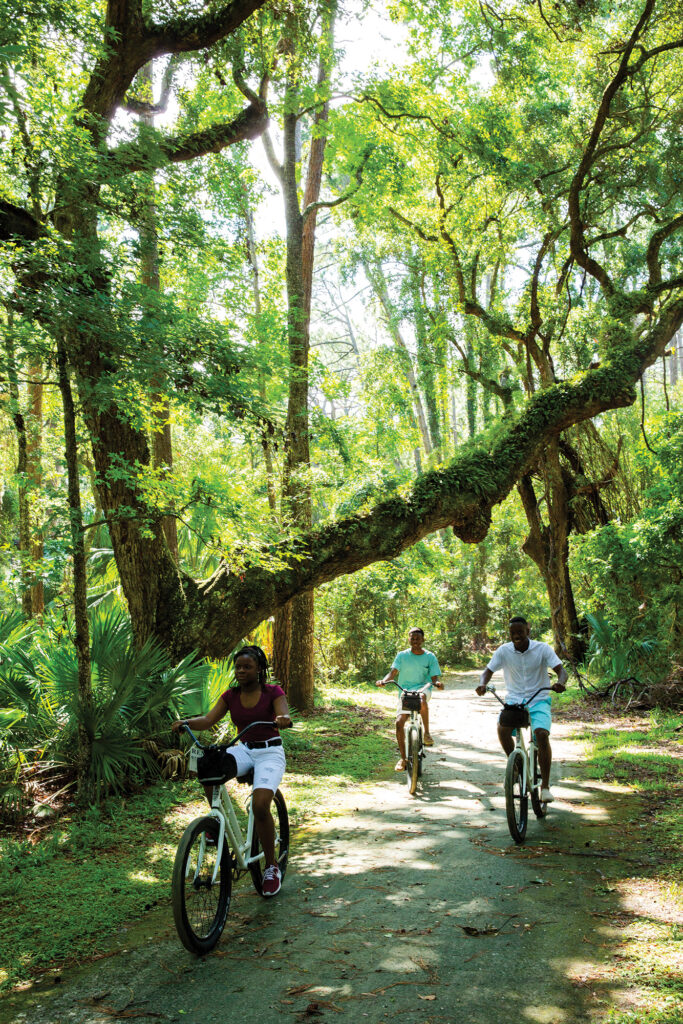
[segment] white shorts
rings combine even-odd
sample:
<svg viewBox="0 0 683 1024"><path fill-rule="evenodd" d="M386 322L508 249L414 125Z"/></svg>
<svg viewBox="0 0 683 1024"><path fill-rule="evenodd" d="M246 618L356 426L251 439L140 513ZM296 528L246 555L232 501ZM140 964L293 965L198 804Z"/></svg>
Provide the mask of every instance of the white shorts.
<svg viewBox="0 0 683 1024"><path fill-rule="evenodd" d="M266 789L275 793L281 782L285 772L286 762L284 747L280 745L261 748L250 748L240 742L229 749L229 753L235 758L238 776L244 775L253 767L254 775L253 789Z"/></svg>
<svg viewBox="0 0 683 1024"><path fill-rule="evenodd" d="M403 692L399 690L397 708L397 719L404 715L409 716L410 712L403 709L402 704ZM430 701L432 694L433 687L431 684L424 689L415 691L407 691L410 692L419 692L427 703Z"/></svg>

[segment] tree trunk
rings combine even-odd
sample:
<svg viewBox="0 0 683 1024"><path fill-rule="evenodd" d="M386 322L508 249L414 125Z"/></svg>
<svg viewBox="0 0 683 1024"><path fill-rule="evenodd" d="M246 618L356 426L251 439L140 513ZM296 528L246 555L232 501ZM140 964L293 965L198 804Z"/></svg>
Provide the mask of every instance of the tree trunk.
<svg viewBox="0 0 683 1024"><path fill-rule="evenodd" d="M65 348L59 344L58 351L58 380L63 403L70 531L73 563L75 636L78 670L78 696L79 700L78 723L78 799L84 803L92 803L96 797L91 780L90 772L94 734L94 713L91 672L89 626L87 611L87 582L83 524L80 494L75 410L70 383Z"/></svg>
<svg viewBox="0 0 683 1024"><path fill-rule="evenodd" d="M31 493L36 496L40 495L42 488L42 466L41 461L43 410L43 401L42 364L36 364L29 369L28 374L29 415L27 426L27 476ZM44 547L42 529L38 524L36 514L31 512L29 499L29 513L30 517L29 528L31 535L31 558L33 565L40 566L44 555ZM40 618L44 612L44 587L42 579L36 577L31 587L31 609L33 617Z"/></svg>
<svg viewBox="0 0 683 1024"><path fill-rule="evenodd" d="M141 283L157 294L161 291L159 264L158 236L156 222L155 191L153 171L146 182L142 216L139 230L141 254ZM164 392L164 377L159 375L156 384L156 391L151 397L154 426L152 430L152 464L155 471L171 477L173 466L173 449L170 416L170 403ZM176 519L172 514L162 517L162 529L172 556L178 562L178 540ZM153 104L153 62L149 62L138 74L138 81L146 90L145 100ZM149 127L154 126L154 114L144 111L140 116L141 123Z"/></svg>
<svg viewBox="0 0 683 1024"><path fill-rule="evenodd" d="M372 266L366 261L364 265L365 272L380 303L385 312L387 327L397 349L406 380L409 386L414 413L423 447L429 461L433 447L428 428L424 408L412 362L412 358L399 328L397 314L392 305L381 265L378 263Z"/></svg>
<svg viewBox="0 0 683 1024"><path fill-rule="evenodd" d="M547 589L556 652L576 664L582 661L585 655L585 643L580 629L568 564L568 539L571 527L567 492L561 469L557 442L549 444L539 461L545 482L548 511L548 526L542 522L540 511L530 476L523 477L517 485L529 526L529 532L522 549L537 564Z"/></svg>
<svg viewBox="0 0 683 1024"><path fill-rule="evenodd" d="M415 266L410 266L411 295L412 294L417 344L417 376L426 407L431 445L438 462L442 460L442 441L440 415L436 391L436 354L428 334L419 276Z"/></svg>
<svg viewBox="0 0 683 1024"><path fill-rule="evenodd" d="M299 206L297 179L298 155L297 137L298 117L295 112L299 83L289 80L287 88L284 121L284 155L282 179L287 235L286 277L288 306L288 335L290 374L286 431L286 452L283 494L283 507L288 521L297 529L310 530L312 523L308 402L309 398L308 366L310 343L310 318L315 245L316 209L308 209L319 201L326 137L319 129L328 118L328 102L323 103L313 120L315 126L310 148L302 212ZM311 590L295 595L291 603L291 627L287 679L289 700L300 710L310 710L314 704L313 649L314 627L314 600ZM334 9L327 17L322 34L324 50L319 63L318 87L324 86L329 79L334 17ZM287 628L286 620L279 620L277 626ZM277 648L282 649L282 637Z"/></svg>
<svg viewBox="0 0 683 1024"><path fill-rule="evenodd" d="M32 555L28 477L28 443L25 417L21 411L15 348L14 349L13 319L10 311L5 338L5 346L7 357L7 369L9 388L10 409L17 436L17 461L19 528L19 543L22 590L22 611L26 618L32 618L32 575L30 565Z"/></svg>

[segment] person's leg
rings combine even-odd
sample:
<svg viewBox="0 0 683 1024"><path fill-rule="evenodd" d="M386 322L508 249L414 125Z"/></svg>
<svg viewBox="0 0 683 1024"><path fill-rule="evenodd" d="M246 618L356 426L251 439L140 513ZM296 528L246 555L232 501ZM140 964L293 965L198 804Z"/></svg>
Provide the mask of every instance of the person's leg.
<svg viewBox="0 0 683 1024"><path fill-rule="evenodd" d="M252 805L255 827L265 855L266 866L277 865L275 854L275 827L270 808L274 793L268 789L254 789L252 793Z"/></svg>
<svg viewBox="0 0 683 1024"><path fill-rule="evenodd" d="M514 730L512 728L498 724L498 736L501 746L506 754L508 755L515 749L515 743L513 735Z"/></svg>
<svg viewBox="0 0 683 1024"><path fill-rule="evenodd" d="M421 701L421 707L420 712L424 727L424 740L426 745L431 746L433 742L429 728L429 709L428 702L423 693Z"/></svg>
<svg viewBox="0 0 683 1024"><path fill-rule="evenodd" d="M396 737L400 756L399 761L396 766L396 770L403 770L405 767L406 755L404 726L409 716L406 714L399 714L396 719Z"/></svg>
<svg viewBox="0 0 683 1024"><path fill-rule="evenodd" d="M548 789L549 787L552 758L551 746L549 740L549 733L546 729L538 728L535 731L535 740L538 753L538 760L541 773L541 781L542 789Z"/></svg>
<svg viewBox="0 0 683 1024"><path fill-rule="evenodd" d="M536 703L530 708L531 725L538 754L538 762L541 774L542 800L549 802L554 798L549 788L552 760L552 753L549 738L551 726L551 709L550 698Z"/></svg>

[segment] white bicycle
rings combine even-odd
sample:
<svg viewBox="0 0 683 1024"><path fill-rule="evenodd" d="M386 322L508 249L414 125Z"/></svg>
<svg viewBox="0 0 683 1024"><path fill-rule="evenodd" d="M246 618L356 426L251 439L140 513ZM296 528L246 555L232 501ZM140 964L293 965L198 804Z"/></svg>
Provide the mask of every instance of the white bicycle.
<svg viewBox="0 0 683 1024"><path fill-rule="evenodd" d="M514 841L519 844L524 842L528 820L528 800L530 796L533 810L537 818L543 818L547 812L547 803L541 800L541 775L537 749L531 728L528 707L529 703L541 692L553 689L549 686L540 688L526 701L519 705L507 705L498 695L494 685L486 685L486 692L491 692L504 707L514 707L519 710L520 724L516 726L516 746L507 759L505 782L506 813L509 830ZM529 729L529 737L528 748L525 737L525 729Z"/></svg>
<svg viewBox="0 0 683 1024"><path fill-rule="evenodd" d="M248 870L258 894L263 895L263 877L265 858L255 827L250 795L247 800L248 814L246 836L242 832L230 796L224 784L226 778L217 773L216 778L207 778L206 782L212 785L211 811L188 824L176 852L172 879L172 901L174 920L181 941L189 951L202 955L212 950L219 940L227 918L231 901L232 881ZM289 848L289 819L284 797L278 788L274 796L275 851L282 878L286 871ZM189 771L196 772L199 759L218 748L203 746L186 723L184 727L194 742L190 750ZM221 745L220 751L235 744L248 730L257 725L274 726L272 722L253 722L225 746ZM242 783L253 784L253 770L236 780Z"/></svg>
<svg viewBox="0 0 683 1024"><path fill-rule="evenodd" d="M421 697L423 690L406 690L395 681L395 684L402 694L402 710L410 713L410 717L406 721L404 727L406 762L406 770L410 794L415 795L418 779L422 774L422 762L426 755L424 744L424 727L421 715Z"/></svg>

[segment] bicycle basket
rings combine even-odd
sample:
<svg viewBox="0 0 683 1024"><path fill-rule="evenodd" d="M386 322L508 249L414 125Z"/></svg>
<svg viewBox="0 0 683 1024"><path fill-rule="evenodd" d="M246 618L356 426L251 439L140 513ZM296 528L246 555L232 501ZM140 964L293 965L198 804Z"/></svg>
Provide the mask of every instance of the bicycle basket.
<svg viewBox="0 0 683 1024"><path fill-rule="evenodd" d="M402 697L402 709L408 711L419 711L421 706L421 696L419 692L413 693L404 693Z"/></svg>
<svg viewBox="0 0 683 1024"><path fill-rule="evenodd" d="M528 709L524 705L514 704L505 704L500 713L499 720L500 725L514 729L529 726L530 722Z"/></svg>
<svg viewBox="0 0 683 1024"><path fill-rule="evenodd" d="M204 754L197 762L197 779L202 782L216 785L224 782L234 776L235 762L234 757L228 753L224 746L212 745L204 749Z"/></svg>

